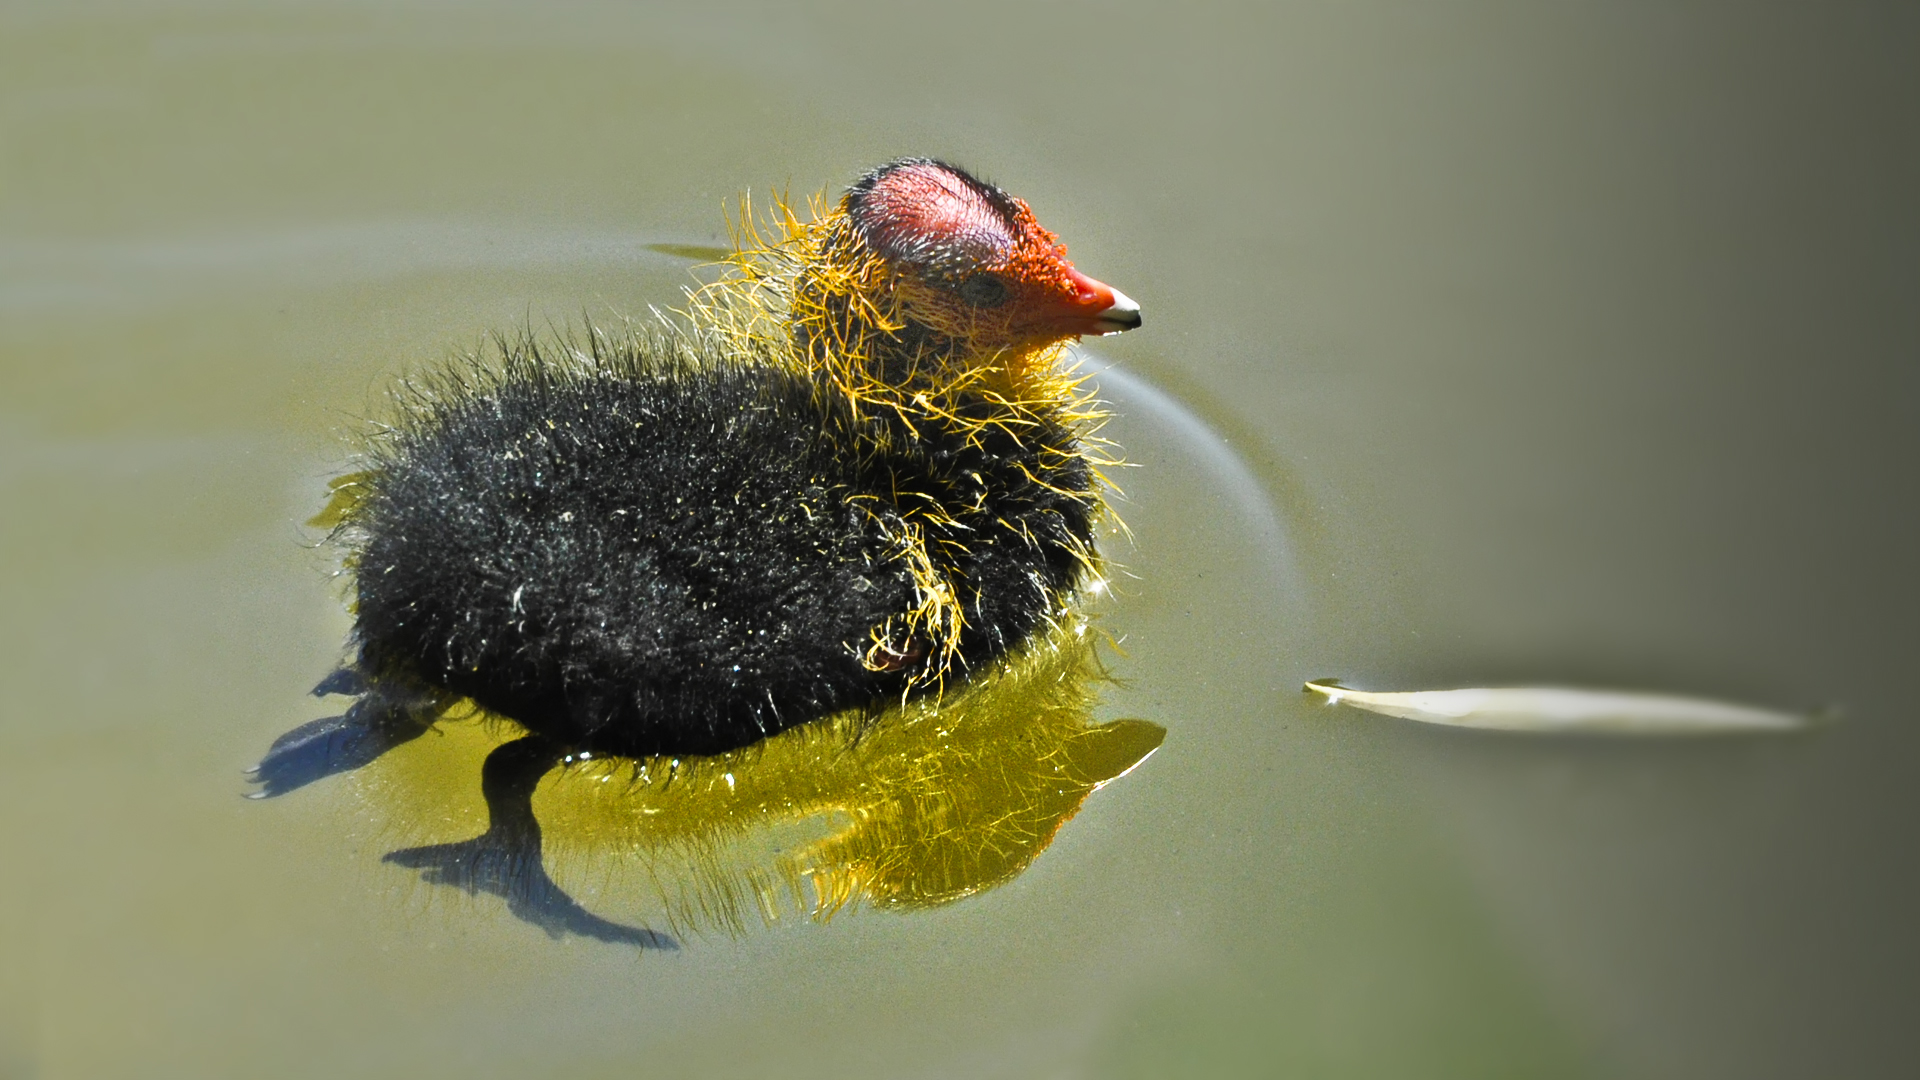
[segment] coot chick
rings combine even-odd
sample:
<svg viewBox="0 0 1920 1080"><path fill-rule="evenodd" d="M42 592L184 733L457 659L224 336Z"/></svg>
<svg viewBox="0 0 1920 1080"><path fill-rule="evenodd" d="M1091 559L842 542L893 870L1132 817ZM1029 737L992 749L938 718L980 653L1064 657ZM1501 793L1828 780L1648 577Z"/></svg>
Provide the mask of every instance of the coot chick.
<svg viewBox="0 0 1920 1080"><path fill-rule="evenodd" d="M352 660L315 691L363 694L348 716L305 726L279 741L255 775L271 793L364 761L419 731L444 704L462 696L566 748L627 756L716 754L843 709L900 701L982 668L1059 616L1098 571L1092 533L1103 508L1095 409L1061 361L1070 339L1140 326L1139 308L1122 293L1079 273L1023 201L944 162L906 158L875 169L805 223L782 206L775 239L744 244L724 279L693 293L689 319L613 335L590 330L585 343L504 342L498 361L460 364L407 386L398 413L335 503L357 595Z"/></svg>

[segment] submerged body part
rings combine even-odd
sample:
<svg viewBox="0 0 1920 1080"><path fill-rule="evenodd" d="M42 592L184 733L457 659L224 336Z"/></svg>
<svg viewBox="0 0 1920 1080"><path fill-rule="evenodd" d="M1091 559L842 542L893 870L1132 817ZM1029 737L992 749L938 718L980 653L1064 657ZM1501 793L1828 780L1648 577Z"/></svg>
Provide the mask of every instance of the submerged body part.
<svg viewBox="0 0 1920 1080"><path fill-rule="evenodd" d="M719 756L641 759L568 753L514 725L475 716L442 720L434 737L403 746L350 777L360 810L383 837L408 844L382 861L418 870L431 883L504 896L515 916L550 932L638 944L636 926L660 926L653 944L712 933L745 934L756 921L777 922L795 916L823 921L849 909L908 911L951 903L1011 881L1037 859L1096 789L1128 773L1158 748L1166 731L1142 719L1099 720L1094 712L1107 678L1086 620L1077 619L1025 643L959 688L890 707L874 719L849 710Z"/></svg>

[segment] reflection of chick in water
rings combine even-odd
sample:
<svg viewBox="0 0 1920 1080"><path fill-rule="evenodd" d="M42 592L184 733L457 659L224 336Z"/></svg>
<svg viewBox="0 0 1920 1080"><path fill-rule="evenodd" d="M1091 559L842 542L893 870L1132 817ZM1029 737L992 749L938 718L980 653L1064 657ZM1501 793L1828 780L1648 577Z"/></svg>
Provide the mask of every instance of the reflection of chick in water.
<svg viewBox="0 0 1920 1080"><path fill-rule="evenodd" d="M508 723L440 722L445 738L411 742L356 774L364 796L406 833L424 822L443 822L456 834L488 826L480 838L395 852L387 860L422 869L429 880L505 895L517 915L549 930L642 944L671 944L671 939L590 915L549 878L541 854L582 895L596 891L630 918L662 918L679 929L738 928L751 908L770 920L796 908L822 919L847 904L913 908L949 902L1012 879L1037 856L1095 788L1127 771L1157 747L1165 731L1145 721L1092 722L1095 685L1102 677L1085 622L1073 619L938 703L925 697L874 715L852 710L729 753L705 758L581 759ZM485 755L485 795L474 792L477 759Z"/></svg>

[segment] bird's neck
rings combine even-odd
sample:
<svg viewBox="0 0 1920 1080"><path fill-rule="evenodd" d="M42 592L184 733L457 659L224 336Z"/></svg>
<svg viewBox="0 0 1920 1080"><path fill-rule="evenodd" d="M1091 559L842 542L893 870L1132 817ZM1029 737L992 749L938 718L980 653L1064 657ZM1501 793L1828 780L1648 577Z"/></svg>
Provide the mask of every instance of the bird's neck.
<svg viewBox="0 0 1920 1080"><path fill-rule="evenodd" d="M772 362L788 364L845 398L856 414L893 413L910 425L980 412L982 405L1009 429L1047 421L1084 429L1099 417L1080 393L1080 380L1064 364L1064 339L1009 342L990 325L936 326L923 314L916 318L915 280L874 253L858 235L844 209L827 210L816 199L812 220L802 220L787 203L776 201L771 217L762 224L743 204L729 275L689 294L691 322L734 343L741 356L756 352Z"/></svg>
<svg viewBox="0 0 1920 1080"><path fill-rule="evenodd" d="M810 239L815 246L791 282L787 318L798 359L810 371L844 393L858 407L890 408L908 415L953 413L965 402L993 402L1012 417L1050 415L1074 404L1077 381L1062 374L1064 339L1006 343L1004 336L970 332L970 327L936 327L917 317L913 300L916 281L868 250L841 215L825 220Z"/></svg>

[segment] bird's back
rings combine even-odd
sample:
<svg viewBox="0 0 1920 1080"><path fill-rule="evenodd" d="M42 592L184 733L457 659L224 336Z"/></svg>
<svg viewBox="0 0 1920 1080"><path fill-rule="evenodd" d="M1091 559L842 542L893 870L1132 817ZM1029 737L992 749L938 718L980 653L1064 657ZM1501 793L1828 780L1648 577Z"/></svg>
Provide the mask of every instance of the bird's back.
<svg viewBox="0 0 1920 1080"><path fill-rule="evenodd" d="M1090 530L1093 478L1080 459L1046 443L1072 445L1073 431L941 435L936 424L907 439L801 375L763 364L544 366L536 357L513 372L429 405L384 449L370 494L356 511L357 632L364 670L410 676L457 693L566 743L628 754L718 752L837 709L884 699L910 687L914 669L873 664L869 638L924 599L901 538L918 535L948 554L970 602L959 662L984 662L1025 636L1075 578ZM957 508L919 521L926 506Z"/></svg>

